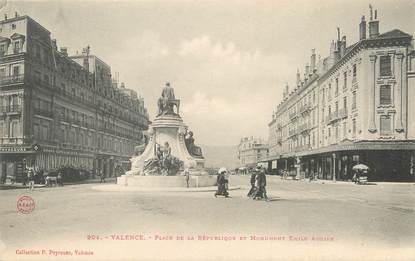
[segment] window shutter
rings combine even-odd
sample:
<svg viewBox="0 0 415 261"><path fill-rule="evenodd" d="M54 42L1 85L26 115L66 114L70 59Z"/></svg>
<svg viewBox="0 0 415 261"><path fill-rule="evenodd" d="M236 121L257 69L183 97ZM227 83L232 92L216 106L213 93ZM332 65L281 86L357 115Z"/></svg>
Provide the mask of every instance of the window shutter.
<svg viewBox="0 0 415 261"><path fill-rule="evenodd" d="M390 56L386 55L387 56L381 56L380 59L380 75L383 76L391 76L391 60Z"/></svg>
<svg viewBox="0 0 415 261"><path fill-rule="evenodd" d="M389 85L382 85L380 88L380 104L383 105L387 105L391 104L391 86Z"/></svg>

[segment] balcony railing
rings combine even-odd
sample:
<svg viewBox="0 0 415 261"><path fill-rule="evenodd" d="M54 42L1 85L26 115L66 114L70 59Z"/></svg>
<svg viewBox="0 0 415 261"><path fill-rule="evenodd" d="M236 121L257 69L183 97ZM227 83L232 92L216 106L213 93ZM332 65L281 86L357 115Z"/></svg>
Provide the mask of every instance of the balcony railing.
<svg viewBox="0 0 415 261"><path fill-rule="evenodd" d="M290 129L289 131L289 135L290 137L296 135L297 134L297 130L295 129Z"/></svg>
<svg viewBox="0 0 415 261"><path fill-rule="evenodd" d="M12 84L23 83L24 81L24 76L23 74L19 74L17 75L5 76L1 76L0 79L0 85Z"/></svg>
<svg viewBox="0 0 415 261"><path fill-rule="evenodd" d="M306 144L304 145L303 145L295 147L295 151L302 151L309 150L311 146L309 145L311 144Z"/></svg>
<svg viewBox="0 0 415 261"><path fill-rule="evenodd" d="M7 106L0 106L0 112L7 113L21 113L22 109L21 105L9 105Z"/></svg>
<svg viewBox="0 0 415 261"><path fill-rule="evenodd" d="M342 108L344 109L340 109L338 113L338 115L339 119L343 119L348 117L348 112L347 108Z"/></svg>
<svg viewBox="0 0 415 261"><path fill-rule="evenodd" d="M34 109L34 113L39 115L51 118L53 117L53 112L51 110L36 108Z"/></svg>
<svg viewBox="0 0 415 261"><path fill-rule="evenodd" d="M338 119L338 113L339 112L335 111L330 113L326 116L326 123L329 124L330 124Z"/></svg>
<svg viewBox="0 0 415 261"><path fill-rule="evenodd" d="M351 89L353 90L358 88L358 83L356 77L353 77L352 82L352 88Z"/></svg>
<svg viewBox="0 0 415 261"><path fill-rule="evenodd" d="M345 108L343 108L339 110L331 113L327 116L326 115L326 120L327 124L330 124L337 121L348 117L348 110Z"/></svg>
<svg viewBox="0 0 415 261"><path fill-rule="evenodd" d="M311 124L305 123L300 125L299 124L298 131L300 133L304 132L310 129Z"/></svg>
<svg viewBox="0 0 415 261"><path fill-rule="evenodd" d="M308 112L311 108L312 107L310 103L305 103L307 104L302 104L304 105L300 106L300 113L304 113Z"/></svg>
<svg viewBox="0 0 415 261"><path fill-rule="evenodd" d="M289 116L290 120L293 120L297 118L298 116L298 115L296 111L295 112L289 113Z"/></svg>

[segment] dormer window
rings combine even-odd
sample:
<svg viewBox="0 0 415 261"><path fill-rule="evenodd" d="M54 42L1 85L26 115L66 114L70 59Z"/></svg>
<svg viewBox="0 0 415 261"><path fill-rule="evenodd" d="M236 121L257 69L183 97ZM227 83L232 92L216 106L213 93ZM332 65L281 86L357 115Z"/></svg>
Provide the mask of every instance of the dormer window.
<svg viewBox="0 0 415 261"><path fill-rule="evenodd" d="M20 52L20 43L19 41L15 41L13 44L13 53L16 54Z"/></svg>
<svg viewBox="0 0 415 261"><path fill-rule="evenodd" d="M384 56L381 56L380 59L380 76L390 76L392 75L391 64L391 57L388 55Z"/></svg>
<svg viewBox="0 0 415 261"><path fill-rule="evenodd" d="M24 40L25 42L25 36L17 33L15 33L10 37L12 41L13 51L14 54L20 53L22 51Z"/></svg>
<svg viewBox="0 0 415 261"><path fill-rule="evenodd" d="M0 56L2 56L7 55L8 51L8 48L11 41L9 38L1 37L0 35Z"/></svg>
<svg viewBox="0 0 415 261"><path fill-rule="evenodd" d="M0 56L4 56L6 53L6 51L7 49L5 44L0 44Z"/></svg>

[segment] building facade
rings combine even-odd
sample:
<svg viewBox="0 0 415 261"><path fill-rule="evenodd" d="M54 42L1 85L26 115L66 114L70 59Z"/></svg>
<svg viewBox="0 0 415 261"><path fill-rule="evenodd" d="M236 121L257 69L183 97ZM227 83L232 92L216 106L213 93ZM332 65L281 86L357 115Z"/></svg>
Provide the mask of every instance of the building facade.
<svg viewBox="0 0 415 261"><path fill-rule="evenodd" d="M85 48L81 55L69 57L66 48L62 48L58 51L56 40L52 40L50 32L30 17L16 15L12 18L6 18L0 22L0 175L14 176L18 179L23 175L25 167L32 166L46 171L66 166L85 169L95 173L103 173L107 176L113 176L117 170L126 169L130 159L134 152L134 147L144 142L143 133L148 127L149 117L142 98L137 97L137 93L113 83L110 66L90 53L89 47Z"/></svg>
<svg viewBox="0 0 415 261"><path fill-rule="evenodd" d="M255 138L251 136L252 137L246 137L242 138L238 146L237 155L239 162L240 167L254 167L257 163L262 161L267 158L268 152L268 143L264 140L259 138Z"/></svg>
<svg viewBox="0 0 415 261"><path fill-rule="evenodd" d="M403 181L414 180L415 124L415 55L412 36L397 29L380 34L377 13L370 10L370 20L366 22L364 15L358 27L359 41L347 47L346 36L341 36L338 28L337 40L332 42L329 56L317 61L314 49L311 54L310 65L305 66L305 73L302 78L297 71L297 80L295 88L290 91L287 84L283 93L283 99L274 112L269 127L269 138L270 154L268 158L268 166L275 174L284 169L306 178L312 173L317 173L320 179L349 180L352 176L352 166L361 162L370 168L370 179L380 181Z"/></svg>

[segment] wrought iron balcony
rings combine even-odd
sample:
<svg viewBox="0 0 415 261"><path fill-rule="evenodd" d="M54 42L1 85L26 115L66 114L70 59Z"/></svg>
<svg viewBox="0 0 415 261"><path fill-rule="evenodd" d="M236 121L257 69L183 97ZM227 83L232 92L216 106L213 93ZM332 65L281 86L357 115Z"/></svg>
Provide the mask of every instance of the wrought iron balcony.
<svg viewBox="0 0 415 261"><path fill-rule="evenodd" d="M0 112L7 113L21 113L22 109L21 105L9 105L7 106L0 106Z"/></svg>
<svg viewBox="0 0 415 261"><path fill-rule="evenodd" d="M339 119L343 119L348 117L348 112L347 108L342 108L344 109L340 109L338 113L338 115Z"/></svg>
<svg viewBox="0 0 415 261"><path fill-rule="evenodd" d="M306 123L299 125L298 130L299 133L301 133L309 130L311 125L307 123Z"/></svg>
<svg viewBox="0 0 415 261"><path fill-rule="evenodd" d="M300 106L300 113L302 113L300 114L305 113L311 110L311 106L312 107L310 103L305 103L307 104L302 104L304 105Z"/></svg>
<svg viewBox="0 0 415 261"><path fill-rule="evenodd" d="M353 77L352 82L352 86L351 90L354 90L358 88L358 83L356 77Z"/></svg>
<svg viewBox="0 0 415 261"><path fill-rule="evenodd" d="M295 136L297 134L297 130L295 129L291 129L290 128L289 133L290 138L291 136Z"/></svg>
<svg viewBox="0 0 415 261"><path fill-rule="evenodd" d="M5 76L1 76L0 79L0 85L14 84L23 83L24 81L24 74L19 74L17 75Z"/></svg>
<svg viewBox="0 0 415 261"><path fill-rule="evenodd" d="M329 125L330 124L337 121L348 117L348 110L345 108L343 108L339 110L331 113L326 117L326 121Z"/></svg>
<svg viewBox="0 0 415 261"><path fill-rule="evenodd" d="M51 118L53 117L53 112L50 110L38 108L35 108L34 111L34 113L39 115Z"/></svg>
<svg viewBox="0 0 415 261"><path fill-rule="evenodd" d="M295 120L298 116L297 112L295 111L296 112L289 113L289 116L290 120Z"/></svg>
<svg viewBox="0 0 415 261"><path fill-rule="evenodd" d="M306 144L299 146L295 147L295 150L296 152L301 151L309 150L311 148L310 144Z"/></svg>

